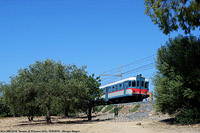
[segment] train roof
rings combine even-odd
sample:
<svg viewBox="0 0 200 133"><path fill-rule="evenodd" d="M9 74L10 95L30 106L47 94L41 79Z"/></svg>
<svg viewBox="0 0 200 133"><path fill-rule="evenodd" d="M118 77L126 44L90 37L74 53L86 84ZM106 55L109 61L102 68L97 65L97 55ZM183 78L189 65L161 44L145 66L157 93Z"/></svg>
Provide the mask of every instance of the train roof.
<svg viewBox="0 0 200 133"><path fill-rule="evenodd" d="M132 80L136 80L136 77L131 77L121 80L111 83L108 84L100 87L100 88L104 88L110 86L121 83L127 81ZM149 80L145 78L145 82L146 80L148 83Z"/></svg>

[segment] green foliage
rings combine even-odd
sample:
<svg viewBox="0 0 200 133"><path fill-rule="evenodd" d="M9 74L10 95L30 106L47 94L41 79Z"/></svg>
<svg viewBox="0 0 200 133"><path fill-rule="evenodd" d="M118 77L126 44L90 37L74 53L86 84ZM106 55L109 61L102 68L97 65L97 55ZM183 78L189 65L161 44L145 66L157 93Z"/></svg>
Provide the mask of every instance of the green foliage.
<svg viewBox="0 0 200 133"><path fill-rule="evenodd" d="M200 59L200 39L192 36L184 37L180 35L174 39L169 39L165 46L162 46L158 51L158 55L156 63L156 67L158 71L154 78L155 92L155 99L156 97L155 105L156 109L164 113L175 114L177 115L177 121L181 122L181 123L187 119L189 123L194 123L189 120L197 121L193 118L195 118L195 110L200 110L200 97L199 99L200 91ZM186 116L184 120L180 120Z"/></svg>
<svg viewBox="0 0 200 133"><path fill-rule="evenodd" d="M120 111L124 106L123 105L116 108L119 108L116 110ZM108 113L114 113L114 109L113 109Z"/></svg>
<svg viewBox="0 0 200 133"><path fill-rule="evenodd" d="M113 114L114 113L114 109L113 109L108 112L111 114Z"/></svg>
<svg viewBox="0 0 200 133"><path fill-rule="evenodd" d="M11 116L11 113L9 108L5 102L3 98L0 98L0 117L4 117Z"/></svg>
<svg viewBox="0 0 200 133"><path fill-rule="evenodd" d="M98 105L100 106L95 106L93 109L94 112L101 112L102 110L105 106L103 105Z"/></svg>
<svg viewBox="0 0 200 133"><path fill-rule="evenodd" d="M6 102L6 100L4 96L5 92L5 90L9 87L6 83L0 82L0 95L1 93L0 98L0 116L3 117L11 116L12 114L9 107Z"/></svg>
<svg viewBox="0 0 200 133"><path fill-rule="evenodd" d="M80 93L76 96L79 96L79 100L77 105L78 105L80 109L84 112L87 112L88 118L88 120L91 120L92 108L95 106L99 105L99 103L103 103L101 102L105 100L102 100L101 95L102 97L102 90L99 88L101 84L99 83L100 81L100 77L98 77L94 78L94 74L93 73L90 77L90 75L84 78L83 82L81 86L84 89L81 89L81 93ZM79 90L78 92L80 92Z"/></svg>
<svg viewBox="0 0 200 133"><path fill-rule="evenodd" d="M18 84L17 83L17 79L12 78L11 84L10 85L8 84L4 84L4 92L3 97L5 104L7 104L10 110L13 115L14 116L18 116L19 112L20 112L18 107L22 105L21 104L17 104L21 101L23 100L21 99L19 99L19 95L20 95L18 87L17 89L17 85L20 85Z"/></svg>
<svg viewBox="0 0 200 133"><path fill-rule="evenodd" d="M182 109L178 115L177 115L175 120L179 123L182 124L193 124L200 123L200 109L198 108L192 108L190 109Z"/></svg>
<svg viewBox="0 0 200 133"><path fill-rule="evenodd" d="M140 106L140 104L138 104L134 106L133 109L129 110L129 112L134 112L138 110Z"/></svg>
<svg viewBox="0 0 200 133"><path fill-rule="evenodd" d="M102 112L103 113L105 113L111 110L112 108L113 110L114 105L112 104L108 105Z"/></svg>
<svg viewBox="0 0 200 133"><path fill-rule="evenodd" d="M86 66L79 68L75 65L69 65L67 66L60 63L62 62L57 62L48 59L44 61L37 61L33 64L26 68L19 70L17 76L11 78L11 83L3 85L3 83L1 83L0 91L4 91L3 98L6 104L14 116L28 116L29 120L33 120L34 116L42 115L46 114L46 119L47 123L51 123L51 115L62 115L69 116L69 114L75 114L78 112L85 112L89 110L88 118L91 118L91 112L92 108L102 101L101 96L101 89L99 89L100 83L100 78L98 77L94 78L94 74L90 76L88 75L86 70Z"/></svg>
<svg viewBox="0 0 200 133"><path fill-rule="evenodd" d="M200 12L199 14L200 8L200 2L197 0L145 0L145 4L146 8L145 14L147 14L151 18L154 23L154 24L158 24L159 28L162 30L164 34L168 34L173 31L177 31L180 28L185 31L186 34L190 33L190 32L196 28L199 28L200 30Z"/></svg>

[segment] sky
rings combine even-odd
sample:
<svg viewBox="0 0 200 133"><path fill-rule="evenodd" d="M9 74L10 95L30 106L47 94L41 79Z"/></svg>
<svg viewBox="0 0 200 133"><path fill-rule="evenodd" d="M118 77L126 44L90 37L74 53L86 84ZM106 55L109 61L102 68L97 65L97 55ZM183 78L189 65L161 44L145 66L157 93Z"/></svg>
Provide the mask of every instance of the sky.
<svg viewBox="0 0 200 133"><path fill-rule="evenodd" d="M30 64L34 64L35 61L43 61L46 59L52 59L56 61L60 61L64 64L74 64L80 67L86 64L89 75L93 73L98 76L104 72L110 72L109 70L115 69L117 75L120 65L125 66L131 64L130 66L123 68L122 66L122 72L137 68L150 63L155 60L155 55L159 47L165 44L169 37L165 35L159 30L158 26L153 23L150 18L144 14L145 10L144 1L140 0L136 1L132 0L19 0L0 0L0 58L0 80L9 83L10 81L10 76L16 76L19 69L28 67ZM140 73L149 78L156 72L155 68L144 71L140 71L129 73L128 76L135 76ZM144 61L143 60L136 64L133 63L144 58L151 56L153 57L148 60ZM179 32L175 32L169 36L173 36L179 34ZM149 90L153 90L153 86L151 85Z"/></svg>

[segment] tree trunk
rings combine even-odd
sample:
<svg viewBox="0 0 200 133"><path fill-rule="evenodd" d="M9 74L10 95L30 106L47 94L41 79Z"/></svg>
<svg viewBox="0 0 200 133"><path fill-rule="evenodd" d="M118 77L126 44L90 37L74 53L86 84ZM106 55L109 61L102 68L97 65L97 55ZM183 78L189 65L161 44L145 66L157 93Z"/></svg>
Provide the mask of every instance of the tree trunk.
<svg viewBox="0 0 200 133"><path fill-rule="evenodd" d="M16 117L16 113L14 111L13 116L14 117Z"/></svg>
<svg viewBox="0 0 200 133"><path fill-rule="evenodd" d="M89 107L88 109L87 118L88 116L88 121L92 120L92 107Z"/></svg>
<svg viewBox="0 0 200 133"><path fill-rule="evenodd" d="M31 116L31 121L33 121L33 116Z"/></svg>
<svg viewBox="0 0 200 133"><path fill-rule="evenodd" d="M31 121L33 121L33 116L28 116L28 120Z"/></svg>
<svg viewBox="0 0 200 133"><path fill-rule="evenodd" d="M49 124L51 123L50 111L50 107L47 108L46 123Z"/></svg>
<svg viewBox="0 0 200 133"><path fill-rule="evenodd" d="M69 118L68 109L69 108L65 108L65 114L64 112L65 117Z"/></svg>
<svg viewBox="0 0 200 133"><path fill-rule="evenodd" d="M30 111L28 115L28 120L31 121L33 121L34 114L32 109L31 113Z"/></svg>
<svg viewBox="0 0 200 133"><path fill-rule="evenodd" d="M31 121L33 121L33 116L28 116L28 120Z"/></svg>
<svg viewBox="0 0 200 133"><path fill-rule="evenodd" d="M28 120L31 121L30 116L28 116Z"/></svg>

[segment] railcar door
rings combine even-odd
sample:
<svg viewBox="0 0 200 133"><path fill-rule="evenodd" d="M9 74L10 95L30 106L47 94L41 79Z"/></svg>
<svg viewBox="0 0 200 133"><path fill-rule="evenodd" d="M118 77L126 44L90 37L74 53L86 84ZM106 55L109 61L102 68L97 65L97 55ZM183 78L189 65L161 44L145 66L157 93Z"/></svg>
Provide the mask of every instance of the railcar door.
<svg viewBox="0 0 200 133"><path fill-rule="evenodd" d="M128 87L128 81L124 82L124 86L123 84L124 88L124 96L126 94L126 90Z"/></svg>

